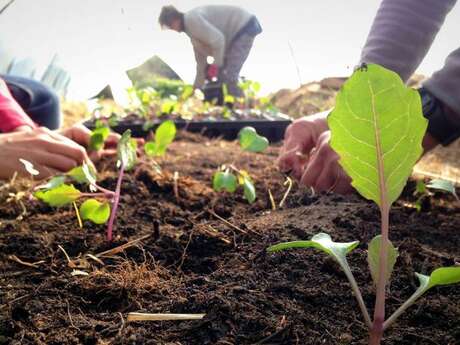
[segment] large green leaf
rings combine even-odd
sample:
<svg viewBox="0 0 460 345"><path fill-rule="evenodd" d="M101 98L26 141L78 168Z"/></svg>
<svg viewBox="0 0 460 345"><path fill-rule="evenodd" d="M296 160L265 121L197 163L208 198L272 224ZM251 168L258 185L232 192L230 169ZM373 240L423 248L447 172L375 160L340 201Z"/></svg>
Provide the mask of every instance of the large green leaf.
<svg viewBox="0 0 460 345"><path fill-rule="evenodd" d="M103 224L107 222L110 216L110 206L108 202L102 203L95 199L87 199L80 207L80 214L83 220L90 220L96 224Z"/></svg>
<svg viewBox="0 0 460 345"><path fill-rule="evenodd" d="M373 238L369 244L368 251L368 262L373 280L375 285L377 285L379 274L380 268L379 264L380 260L380 256L381 240L382 236L378 235ZM397 258L399 254L397 249L393 245L390 240L388 242L387 263L385 271L386 275L386 281L389 281Z"/></svg>
<svg viewBox="0 0 460 345"><path fill-rule="evenodd" d="M76 200L80 197L81 193L80 191L76 189L73 185L62 184L57 187L53 189L45 191L37 191L34 195L39 199L45 202L53 207L65 206L63 205L69 204Z"/></svg>
<svg viewBox="0 0 460 345"><path fill-rule="evenodd" d="M418 92L405 86L397 74L378 65L371 64L365 69L357 69L343 86L336 99L336 106L327 119L331 133L331 146L340 155L340 164L352 179L352 184L361 195L376 202L381 208L384 204L389 207L399 196L412 170L413 166L422 153L421 143L427 127L427 120L423 117L420 97Z"/></svg>
<svg viewBox="0 0 460 345"><path fill-rule="evenodd" d="M135 165L137 157L137 142L131 138L131 132L128 128L123 134L118 143L117 150L118 158L119 162L123 163L125 169L128 170L132 168Z"/></svg>

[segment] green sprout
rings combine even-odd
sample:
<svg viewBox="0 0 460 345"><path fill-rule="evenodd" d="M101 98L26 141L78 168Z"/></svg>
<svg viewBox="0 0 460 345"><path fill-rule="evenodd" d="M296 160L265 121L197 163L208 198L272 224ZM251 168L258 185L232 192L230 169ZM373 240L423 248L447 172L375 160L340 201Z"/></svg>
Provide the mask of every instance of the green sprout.
<svg viewBox="0 0 460 345"><path fill-rule="evenodd" d="M80 199L87 199L80 205L79 212L82 219L91 221L96 224L105 224L108 220L107 235L107 239L111 242L113 235L113 229L119 203L121 192L121 184L125 171L129 170L135 165L137 157L137 142L131 138L131 133L128 129L120 138L117 149L118 159L117 165L118 167L118 177L115 191L108 190L98 185L96 172L94 168L87 164L74 168L65 175L52 177L47 183L37 187L35 197L53 207L61 207L71 204ZM71 183L72 181L79 184L88 185L91 191L90 193L80 191ZM97 199L102 199L102 202Z"/></svg>
<svg viewBox="0 0 460 345"><path fill-rule="evenodd" d="M418 212L422 211L422 206L424 201L429 199L433 194L431 190L439 192L450 194L459 202L459 198L456 192L455 184L453 182L441 179L433 179L426 185L424 181L420 180L417 181L415 190L413 194L417 199L415 202L415 206Z"/></svg>
<svg viewBox="0 0 460 345"><path fill-rule="evenodd" d="M237 189L238 186L242 186L245 199L250 203L253 203L256 199L256 190L253 182L248 172L238 169L233 165L228 166L223 165L213 176L213 189L218 192L225 191L233 194ZM259 135L253 127L245 127L239 131L238 135L240 147L245 151L254 152L261 152L268 148L269 142L267 138Z"/></svg>
<svg viewBox="0 0 460 345"><path fill-rule="evenodd" d="M154 140L147 142L144 146L145 153L149 156L162 156L165 154L168 147L173 141L176 135L176 127L174 121L168 120L163 122L156 130Z"/></svg>
<svg viewBox="0 0 460 345"><path fill-rule="evenodd" d="M242 186L245 199L250 203L253 203L256 199L256 192L253 181L250 176L247 172L243 170L239 170L232 166L229 167L223 166L213 175L212 183L213 181L213 189L218 192L225 191L230 193L234 193L237 190L238 186Z"/></svg>
<svg viewBox="0 0 460 345"><path fill-rule="evenodd" d="M438 268L428 276L417 273L419 287L409 299L389 317L385 321L385 291L398 254L397 250L389 240L389 214L391 206L401 194L414 165L422 153L421 143L427 127L427 120L423 117L420 96L416 91L406 87L398 75L380 66L372 64L366 68L356 70L344 85L337 96L335 108L328 117L328 124L331 131L331 146L340 156L340 164L352 179L352 185L362 196L373 201L379 206L381 214L381 233L372 240L368 248L368 260L371 273L376 289L376 298L373 318L369 315L358 286L349 267L346 257L358 244L357 242L345 243L333 242L328 234L317 234L309 241L298 241L279 244L268 248L269 252L292 248L316 248L333 257L344 271L349 281L369 331L369 345L377 345L381 343L383 332L391 326L404 311L412 305L429 289L436 286L460 283L460 267L450 267Z"/></svg>

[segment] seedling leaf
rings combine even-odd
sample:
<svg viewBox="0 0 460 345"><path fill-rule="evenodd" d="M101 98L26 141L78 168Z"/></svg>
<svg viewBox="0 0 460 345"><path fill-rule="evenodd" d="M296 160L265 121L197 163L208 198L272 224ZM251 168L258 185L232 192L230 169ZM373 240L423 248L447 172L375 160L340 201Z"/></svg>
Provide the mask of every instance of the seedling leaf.
<svg viewBox="0 0 460 345"><path fill-rule="evenodd" d="M84 163L83 165L78 167L74 168L67 173L68 176L78 183L91 184L95 184L96 182L96 172L94 168Z"/></svg>
<svg viewBox="0 0 460 345"><path fill-rule="evenodd" d="M235 191L237 187L237 179L235 175L228 171L219 171L214 174L213 179L213 189L218 192L224 190L231 193L235 192Z"/></svg>
<svg viewBox="0 0 460 345"><path fill-rule="evenodd" d="M416 189L414 194L417 195L422 195L427 193L427 187L423 180L418 180L416 184Z"/></svg>
<svg viewBox="0 0 460 345"><path fill-rule="evenodd" d="M131 138L131 132L128 128L123 134L118 143L117 151L118 157L119 162L123 164L126 170L129 170L135 165L137 157L136 148L137 150L137 142Z"/></svg>
<svg viewBox="0 0 460 345"><path fill-rule="evenodd" d="M268 252L275 252L287 249L294 248L315 248L320 250L331 256L343 267L344 263L348 267L346 260L346 255L356 248L359 243L358 241L351 242L345 243L333 242L329 234L324 233L320 233L313 236L311 240L307 241L297 241L282 243L272 246L268 248Z"/></svg>
<svg viewBox="0 0 460 345"><path fill-rule="evenodd" d="M415 273L419 281L419 286L412 296L400 307L392 314L384 324L384 329L386 329L392 325L404 311L412 305L426 292L430 289L436 286L450 285L460 283L460 266L454 266L452 267L442 267L437 269L432 272L430 276L424 275L419 273Z"/></svg>
<svg viewBox="0 0 460 345"><path fill-rule="evenodd" d="M37 189L42 190L50 190L56 188L65 183L66 176L56 176L52 178L47 182L48 183L38 186L37 185Z"/></svg>
<svg viewBox="0 0 460 345"><path fill-rule="evenodd" d="M373 238L369 244L368 253L368 262L374 284L377 285L379 274L380 249L381 247L381 234ZM389 281L397 258L399 254L397 249L393 245L389 240L388 244L387 265L385 270L387 282Z"/></svg>
<svg viewBox="0 0 460 345"><path fill-rule="evenodd" d="M152 156L161 156L165 154L168 146L172 143L176 135L176 127L174 122L170 120L166 120L155 130L155 140L147 143L143 146L147 155Z"/></svg>
<svg viewBox="0 0 460 345"><path fill-rule="evenodd" d="M102 203L95 199L87 199L80 207L80 212L81 218L85 220L89 220L96 224L105 224L108 220L110 216L110 206L108 202Z"/></svg>
<svg viewBox="0 0 460 345"><path fill-rule="evenodd" d="M105 127L99 127L93 130L90 139L89 149L94 151L98 151L102 149L104 146L104 144L110 133L110 129L109 128L104 126Z"/></svg>
<svg viewBox="0 0 460 345"><path fill-rule="evenodd" d="M76 200L81 196L81 192L72 185L63 184L55 188L47 191L37 191L34 195L39 199L43 201L49 205L53 207L57 207L72 203Z"/></svg>
<svg viewBox="0 0 460 345"><path fill-rule="evenodd" d="M456 189L454 184L450 181L445 180L441 179L434 179L426 186L427 188L432 189L443 191L451 194L458 200L460 199L456 193Z"/></svg>
<svg viewBox="0 0 460 345"><path fill-rule="evenodd" d="M256 191L254 185L248 176L244 176L243 179L243 183L244 195L246 199L249 203L253 203L255 201L256 197Z"/></svg>
<svg viewBox="0 0 460 345"><path fill-rule="evenodd" d="M384 206L389 207L399 196L412 170L413 166L423 152L421 143L427 127L427 120L423 117L420 97L417 91L406 87L397 74L378 65L369 64L366 69L357 69L343 86L336 99L336 106L327 119L331 132L331 146L340 156L340 164L352 179L352 184L361 195L377 203L380 207Z"/></svg>
<svg viewBox="0 0 460 345"><path fill-rule="evenodd" d="M264 137L257 134L256 130L252 127L245 127L240 130L238 135L240 144L243 150L254 152L262 152L268 147L269 143L268 139Z"/></svg>

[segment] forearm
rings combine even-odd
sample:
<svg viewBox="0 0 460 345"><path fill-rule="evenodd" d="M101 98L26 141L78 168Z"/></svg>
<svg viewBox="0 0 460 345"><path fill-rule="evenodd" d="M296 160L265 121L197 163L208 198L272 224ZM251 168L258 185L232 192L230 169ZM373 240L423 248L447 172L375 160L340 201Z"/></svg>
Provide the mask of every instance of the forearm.
<svg viewBox="0 0 460 345"><path fill-rule="evenodd" d="M455 4L457 0L383 0L378 11L365 45L362 51L361 62L379 64L398 73L405 82L410 77L422 61L430 47L436 35L443 24L446 16Z"/></svg>

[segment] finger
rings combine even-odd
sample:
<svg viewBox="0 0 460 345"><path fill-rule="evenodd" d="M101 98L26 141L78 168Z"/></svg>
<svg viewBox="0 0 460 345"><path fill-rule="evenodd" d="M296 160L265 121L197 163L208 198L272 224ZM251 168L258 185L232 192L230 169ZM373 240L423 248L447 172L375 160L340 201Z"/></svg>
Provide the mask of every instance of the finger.
<svg viewBox="0 0 460 345"><path fill-rule="evenodd" d="M121 136L117 133L113 132L111 132L105 142L105 147L108 148L116 147ZM143 139L141 143L138 142L138 144L141 144L143 143Z"/></svg>
<svg viewBox="0 0 460 345"><path fill-rule="evenodd" d="M298 158L296 154L299 148L300 147L296 146L292 148L287 148L283 147L279 156L277 160L277 163L281 171L285 172L288 171L292 170L294 165L297 163Z"/></svg>
<svg viewBox="0 0 460 345"><path fill-rule="evenodd" d="M324 166L324 159L320 159L323 158L315 152L306 166L301 177L300 184L310 187L314 187L318 178L321 174Z"/></svg>
<svg viewBox="0 0 460 345"><path fill-rule="evenodd" d="M36 152L31 152L32 160L36 162L43 167L50 168L64 173L69 171L74 168L80 165L78 162L66 156L61 154L44 151L34 151Z"/></svg>
<svg viewBox="0 0 460 345"><path fill-rule="evenodd" d="M115 149L103 149L105 150L95 151L94 151L90 153L90 157L91 161L96 162L100 160L100 159L104 157L108 157L117 155L117 150Z"/></svg>
<svg viewBox="0 0 460 345"><path fill-rule="evenodd" d="M348 194L352 192L353 192L354 188L351 184L352 181L350 177L346 174L344 170L340 167L339 171L338 172L338 177L336 185L334 188L334 192L341 194Z"/></svg>
<svg viewBox="0 0 460 345"><path fill-rule="evenodd" d="M90 143L91 134L92 134L91 130L82 125L75 125L67 129L62 132L62 135L75 142L85 147L88 147Z"/></svg>
<svg viewBox="0 0 460 345"><path fill-rule="evenodd" d="M74 161L78 165L82 165L85 161L87 164L90 160L85 149L81 146L73 142L46 141L42 141L44 142L38 143L44 147L47 152L64 156Z"/></svg>
<svg viewBox="0 0 460 345"><path fill-rule="evenodd" d="M339 178L338 171L338 166L336 162L331 162L330 164L326 164L322 170L315 183L313 187L317 192L331 191L335 188Z"/></svg>

